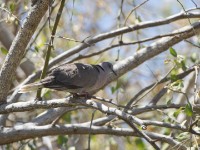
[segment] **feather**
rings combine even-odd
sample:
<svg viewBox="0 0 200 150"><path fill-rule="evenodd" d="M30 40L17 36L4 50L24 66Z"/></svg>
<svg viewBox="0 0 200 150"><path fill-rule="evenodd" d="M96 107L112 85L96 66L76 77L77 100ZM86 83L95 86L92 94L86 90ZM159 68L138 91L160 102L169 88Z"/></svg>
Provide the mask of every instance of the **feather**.
<svg viewBox="0 0 200 150"><path fill-rule="evenodd" d="M33 83L25 85L20 88L19 93L24 93L28 92L35 91L43 87L43 84L39 82L35 83Z"/></svg>

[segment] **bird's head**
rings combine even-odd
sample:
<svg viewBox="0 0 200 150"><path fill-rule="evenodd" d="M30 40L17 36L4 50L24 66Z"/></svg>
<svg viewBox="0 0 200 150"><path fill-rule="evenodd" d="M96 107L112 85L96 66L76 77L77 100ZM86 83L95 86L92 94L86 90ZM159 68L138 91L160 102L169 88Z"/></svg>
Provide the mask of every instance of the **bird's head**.
<svg viewBox="0 0 200 150"><path fill-rule="evenodd" d="M103 62L99 64L101 65L100 66L106 71L104 72L112 72L117 76L116 72L113 70L113 66L112 63L108 62Z"/></svg>

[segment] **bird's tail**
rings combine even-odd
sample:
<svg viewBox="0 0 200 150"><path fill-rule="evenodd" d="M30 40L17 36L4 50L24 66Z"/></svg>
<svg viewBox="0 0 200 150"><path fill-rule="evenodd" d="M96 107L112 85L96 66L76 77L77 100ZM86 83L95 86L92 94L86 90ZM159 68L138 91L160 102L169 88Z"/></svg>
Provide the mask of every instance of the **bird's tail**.
<svg viewBox="0 0 200 150"><path fill-rule="evenodd" d="M25 85L20 88L19 93L25 93L38 90L39 89L44 87L43 84L44 83L38 82L34 83L33 83Z"/></svg>

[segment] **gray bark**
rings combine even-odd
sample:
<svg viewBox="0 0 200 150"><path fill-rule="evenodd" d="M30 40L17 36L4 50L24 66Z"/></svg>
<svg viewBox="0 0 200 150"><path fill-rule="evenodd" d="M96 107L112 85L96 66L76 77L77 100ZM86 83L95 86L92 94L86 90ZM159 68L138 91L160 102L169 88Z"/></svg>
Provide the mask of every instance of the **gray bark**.
<svg viewBox="0 0 200 150"><path fill-rule="evenodd" d="M40 23L41 18L43 17L47 10L49 5L49 0L44 0L39 2L41 3L39 4L34 6L27 18L23 24L23 25L17 34L12 44L0 71L0 101L1 103L5 103L6 101L7 94L9 91L11 83L15 76L15 72L18 65L19 65L22 58L25 52L27 46L39 23Z"/></svg>

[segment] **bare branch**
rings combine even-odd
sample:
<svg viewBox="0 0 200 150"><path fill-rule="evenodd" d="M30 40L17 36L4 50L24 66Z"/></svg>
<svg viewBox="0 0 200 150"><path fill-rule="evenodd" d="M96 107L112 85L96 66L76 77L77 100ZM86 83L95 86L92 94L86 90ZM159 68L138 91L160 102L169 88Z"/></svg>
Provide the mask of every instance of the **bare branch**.
<svg viewBox="0 0 200 150"><path fill-rule="evenodd" d="M86 126L81 124L63 125L55 125L57 126L53 127L50 125L40 126L36 126L32 124L23 124L25 125L20 125L15 127L14 129L6 128L1 132L0 131L0 136L1 140L0 141L0 145L15 142L21 140L50 135L62 135L83 134L90 134L88 133L95 134L105 134L121 136L140 136L135 132L133 132L133 130L126 128L116 128L93 126L90 129L90 126ZM160 141L165 142L172 146L174 146L179 145L181 149L186 150L186 147L180 143L174 140L172 137L150 132L145 131L146 134L153 139L157 140L155 141Z"/></svg>
<svg viewBox="0 0 200 150"><path fill-rule="evenodd" d="M45 109L61 107L77 106L81 104L80 103L83 105L90 106L90 102L94 103L93 102L95 101L87 100L87 102L88 104L86 105L86 101L83 99L76 99L69 97L68 98L60 99L54 99L46 101L35 101L21 102L6 104L2 104L0 107L0 114L5 114L13 112L20 112L27 111L31 111L35 109ZM131 110L127 110L128 113L131 114L135 115L143 113L150 111L153 111L159 109L167 109L176 108L185 107L185 104L172 104L170 105L159 105L147 106L139 108L135 108L135 107ZM110 107L109 108L112 110L104 112L105 113L112 114L111 112L115 111L115 109L120 111L121 112L119 109ZM196 104L198 105L193 106L194 110L195 111L196 111L200 110L200 105ZM108 107L104 105L100 103L95 104L97 105L97 104L101 105L97 107L99 107L102 106L101 110L102 109L104 108L103 106L105 106L105 108L108 108ZM137 123L142 124L141 122L139 123L139 122ZM84 103L81 103L82 102Z"/></svg>

